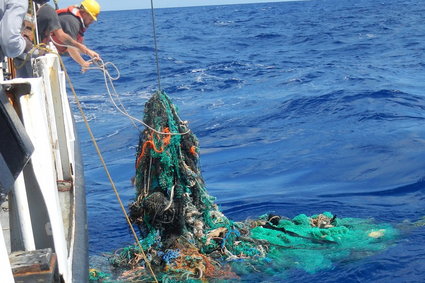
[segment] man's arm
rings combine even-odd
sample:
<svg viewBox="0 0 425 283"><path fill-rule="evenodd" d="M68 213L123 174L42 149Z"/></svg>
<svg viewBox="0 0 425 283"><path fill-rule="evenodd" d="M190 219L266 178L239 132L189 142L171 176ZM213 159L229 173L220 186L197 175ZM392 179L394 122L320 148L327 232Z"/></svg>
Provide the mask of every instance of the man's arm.
<svg viewBox="0 0 425 283"><path fill-rule="evenodd" d="M1 39L1 47L6 56L13 58L18 56L22 54L26 47L26 40L22 37L21 32L22 23L28 7L28 1L24 0L20 0L7 4L4 15L3 14L1 29L0 33Z"/></svg>
<svg viewBox="0 0 425 283"><path fill-rule="evenodd" d="M84 45L80 43L75 40L69 35L62 30L64 29L58 29L53 31L54 35L62 42L66 45L68 45L76 47L80 52L89 56L95 59L100 59L100 58L99 54L91 50ZM71 57L78 62L74 57L73 57L70 52ZM68 52L69 50L73 48L68 48ZM81 56L79 56L82 60Z"/></svg>
<svg viewBox="0 0 425 283"><path fill-rule="evenodd" d="M71 58L79 64L82 68L82 72L85 72L87 69L91 64L91 62L85 61L81 56L78 50L74 48L70 47L71 48L67 48L67 50Z"/></svg>

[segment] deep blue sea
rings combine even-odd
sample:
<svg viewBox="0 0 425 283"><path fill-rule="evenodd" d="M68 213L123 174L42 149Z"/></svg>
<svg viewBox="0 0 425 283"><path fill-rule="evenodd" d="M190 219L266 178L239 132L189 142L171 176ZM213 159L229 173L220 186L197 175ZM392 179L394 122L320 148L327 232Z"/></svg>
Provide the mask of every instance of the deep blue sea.
<svg viewBox="0 0 425 283"><path fill-rule="evenodd" d="M398 241L386 250L361 260L336 263L332 269L309 274L301 270L294 270L281 277L264 277L264 281L307 282L425 282L425 227L412 224L425 216L425 2L414 0L314 0L297 2L155 9L161 87L174 101L183 120L189 121L189 126L199 139L201 148L201 167L208 191L213 195L226 215L234 220L242 220L269 212L290 217L303 213L309 215L330 211L340 217L360 217L404 227ZM99 20L86 31L86 44L118 67L122 75L115 86L128 112L139 118L143 117L144 104L157 87L151 10L101 12ZM135 192L130 180L135 175L134 164L139 133L126 118L114 108L108 97L101 72L93 69L81 75L75 62L66 59L70 74L103 154L125 204L131 201ZM92 263L101 255L131 244L133 240L117 201L73 101L81 141L85 172L89 222L90 254Z"/></svg>

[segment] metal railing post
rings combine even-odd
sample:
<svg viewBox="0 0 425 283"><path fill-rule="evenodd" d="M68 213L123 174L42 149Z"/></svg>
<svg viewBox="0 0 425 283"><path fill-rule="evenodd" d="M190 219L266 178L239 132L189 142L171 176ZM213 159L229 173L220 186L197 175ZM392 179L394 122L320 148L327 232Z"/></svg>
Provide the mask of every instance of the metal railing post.
<svg viewBox="0 0 425 283"><path fill-rule="evenodd" d="M15 182L14 189L15 198L16 198L17 209L19 217L19 223L21 230L23 243L26 251L30 251L35 250L35 245L33 232L32 225L29 208L23 172L21 172Z"/></svg>

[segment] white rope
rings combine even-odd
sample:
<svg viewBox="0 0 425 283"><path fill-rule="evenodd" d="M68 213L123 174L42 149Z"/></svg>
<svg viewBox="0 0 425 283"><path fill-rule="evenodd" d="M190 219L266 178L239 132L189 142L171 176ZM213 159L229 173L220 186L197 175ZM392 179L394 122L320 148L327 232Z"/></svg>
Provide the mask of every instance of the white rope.
<svg viewBox="0 0 425 283"><path fill-rule="evenodd" d="M118 111L131 120L134 126L138 129L137 125L133 122L135 121L141 124L147 128L158 134L165 135L182 135L186 134L190 132L190 129L183 133L175 133L165 132L159 131L151 127L141 120L129 114L123 105L112 81L119 79L120 75L119 69L116 66L116 65L110 62L105 62L101 59L92 61L98 66L96 67L90 67L87 69L98 69L102 71L104 75L105 86L107 90L109 96L113 104ZM111 66L115 69L117 73L116 77L112 77L110 73L106 66ZM121 107L118 106L113 96L114 94L118 102ZM178 115L177 117L180 123L183 123Z"/></svg>
<svg viewBox="0 0 425 283"><path fill-rule="evenodd" d="M88 61L94 63L98 67L90 67L86 68L87 70L92 69L98 69L102 71L104 76L105 86L107 90L109 96L115 108L121 113L125 116L129 118L135 128L139 130L138 126L135 123L135 121L141 124L147 128L158 134L165 135L184 135L190 132L190 129L183 133L179 133L165 132L159 131L148 125L141 120L129 114L122 103L113 83L114 80L118 80L120 78L120 74L119 70L116 65L111 62L105 62L101 59L97 60L90 59L92 60ZM50 36L50 38L54 44L64 47L77 49L76 47L68 45L64 45L57 42ZM112 66L115 70L117 74L115 77L111 76L107 66ZM113 94L117 97L118 102L121 107L118 106L114 99ZM179 116L177 115L180 123L183 123Z"/></svg>
<svg viewBox="0 0 425 283"><path fill-rule="evenodd" d="M171 189L169 202L165 209L164 208L164 212L168 210L171 206L173 202L174 192L175 185L173 185Z"/></svg>

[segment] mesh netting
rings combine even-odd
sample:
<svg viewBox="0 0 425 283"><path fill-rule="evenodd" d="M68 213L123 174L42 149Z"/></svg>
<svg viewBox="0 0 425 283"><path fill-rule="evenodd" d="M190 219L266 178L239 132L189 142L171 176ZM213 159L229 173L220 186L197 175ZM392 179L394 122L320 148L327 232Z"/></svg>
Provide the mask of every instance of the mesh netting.
<svg viewBox="0 0 425 283"><path fill-rule="evenodd" d="M292 219L270 214L263 215L257 219L240 222L231 221L221 213L213 198L207 193L198 163L199 159L199 146L197 138L189 130L186 123L180 120L175 107L167 95L158 91L145 105L144 122L156 130L147 129L141 134L136 159L136 197L130 208L131 221L139 228L141 245L158 278L162 281L176 280L235 279L253 272L269 273L273 274L294 268L299 268L311 273L331 267L338 261L361 258L387 247L398 233L392 226L385 224L377 224L369 220L350 218L338 218L328 212L311 216L299 215ZM135 245L122 249L111 258L111 263L125 272L120 275L123 280L147 280L151 279L146 263L139 246Z"/></svg>
<svg viewBox="0 0 425 283"><path fill-rule="evenodd" d="M188 129L187 125L181 121L173 104L165 93L157 93L146 103L144 122L159 132L166 133L180 133L172 135L155 133L151 129L147 129L141 134L136 161L136 177L135 182L137 193L137 197L130 207L130 214L133 221L138 224L142 231L152 231L152 229L160 231L162 240L173 242L175 238L183 235L190 241L202 238L205 230L230 224L228 220L218 209L214 202L214 198L207 194L198 163L198 156L199 148L197 138Z"/></svg>

